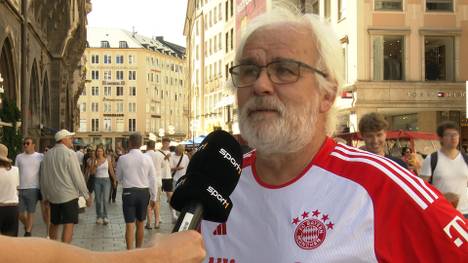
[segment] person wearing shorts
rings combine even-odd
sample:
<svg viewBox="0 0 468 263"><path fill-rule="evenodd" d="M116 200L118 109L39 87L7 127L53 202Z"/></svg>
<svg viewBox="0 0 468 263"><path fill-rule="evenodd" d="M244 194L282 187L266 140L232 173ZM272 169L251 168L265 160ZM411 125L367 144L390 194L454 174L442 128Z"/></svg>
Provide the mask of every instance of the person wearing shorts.
<svg viewBox="0 0 468 263"><path fill-rule="evenodd" d="M154 229L158 229L159 229L160 225L160 199L162 188L162 182L161 173L162 169L161 167L163 160L162 155L155 152L155 141L150 140L146 142L147 149L145 155L151 158L153 165L155 168L155 178L156 198L156 202L154 207L148 206L146 226L144 227L147 229L153 229L151 225L152 219L152 215L154 215Z"/></svg>
<svg viewBox="0 0 468 263"><path fill-rule="evenodd" d="M169 138L166 137L162 139L162 148L156 151L157 155L159 155L159 158L163 160L161 163L162 192L163 191L166 193L167 201L169 203L173 193L173 181L171 171L171 166L170 161L171 157L171 153L169 150L170 142ZM170 208L171 210L173 223L175 223L177 219L176 212L174 209Z"/></svg>
<svg viewBox="0 0 468 263"><path fill-rule="evenodd" d="M23 141L23 153L16 156L15 165L19 170L20 181L19 190L19 218L24 226L24 237L31 236L33 224L33 219L36 209L37 202L40 198L39 183L39 175L41 163L44 155L35 151L35 140L31 137L26 137Z"/></svg>
<svg viewBox="0 0 468 263"><path fill-rule="evenodd" d="M139 149L142 143L142 138L141 134L137 132L130 135L128 143L130 149L128 153L120 157L117 163L117 178L123 185L122 200L123 212L126 225L126 231L125 236L127 249L133 249L135 242L135 247L138 248L142 247L144 236L144 223L147 212L147 208L149 201L153 208L156 200L155 175L156 173L151 158L142 153ZM135 232L135 225L136 227L136 235Z"/></svg>
<svg viewBox="0 0 468 263"><path fill-rule="evenodd" d="M75 134L65 130L61 130L55 134L56 144L44 157L41 167L40 186L44 201L50 204L51 212L51 225L49 229L49 237L55 241L58 237L58 227L63 224L63 228L61 240L65 243L71 243L73 235L74 225L78 223L78 200L79 196L83 196L86 200L87 207L91 206L92 199L89 194L78 160L75 153L72 149L72 136Z"/></svg>

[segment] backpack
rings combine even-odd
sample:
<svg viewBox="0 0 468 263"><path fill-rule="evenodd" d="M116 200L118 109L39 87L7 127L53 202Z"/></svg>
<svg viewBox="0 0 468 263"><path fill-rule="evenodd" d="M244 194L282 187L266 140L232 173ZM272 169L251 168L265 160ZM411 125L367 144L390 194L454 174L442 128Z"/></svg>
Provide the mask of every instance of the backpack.
<svg viewBox="0 0 468 263"><path fill-rule="evenodd" d="M436 151L437 152L433 152L430 156L431 174L428 182L431 184L432 184L433 174L437 164L438 158L438 152ZM468 155L464 153L460 152L466 164L468 165Z"/></svg>

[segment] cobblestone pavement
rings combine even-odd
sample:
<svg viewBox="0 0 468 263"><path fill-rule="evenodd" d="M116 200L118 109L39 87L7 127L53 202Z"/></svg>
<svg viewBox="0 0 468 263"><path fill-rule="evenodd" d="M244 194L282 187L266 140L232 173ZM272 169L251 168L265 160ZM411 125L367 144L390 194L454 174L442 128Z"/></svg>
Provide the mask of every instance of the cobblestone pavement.
<svg viewBox="0 0 468 263"><path fill-rule="evenodd" d="M117 203L107 204L108 214L110 222L107 226L96 224L96 215L94 203L90 208L86 208L86 212L79 215L79 224L75 225L72 244L84 248L97 251L107 251L126 250L125 239L125 224L122 211L121 190L120 185L116 200ZM158 233L167 234L171 232L173 227L171 213L164 193L161 196L161 220L160 229L145 230L145 243L149 241L153 235ZM42 220L40 207L38 203L34 220L32 235L36 237L46 237L46 227ZM22 237L24 233L23 225L19 223L20 232L18 236Z"/></svg>

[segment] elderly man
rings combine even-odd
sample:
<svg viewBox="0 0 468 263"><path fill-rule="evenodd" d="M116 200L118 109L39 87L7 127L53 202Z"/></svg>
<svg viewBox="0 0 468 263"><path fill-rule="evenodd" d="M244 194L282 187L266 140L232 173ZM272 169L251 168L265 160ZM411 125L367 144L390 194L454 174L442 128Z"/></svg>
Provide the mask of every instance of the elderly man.
<svg viewBox="0 0 468 263"><path fill-rule="evenodd" d="M75 153L72 149L72 141L74 134L64 129L55 134L55 138L56 144L44 157L41 168L40 185L43 199L50 204L51 224L49 231L49 235L51 239L57 239L58 229L59 225L63 224L62 238L62 242L67 243L71 243L73 234L74 224L78 224L78 212L79 214L78 199L80 195L86 198L87 207L91 206L91 199Z"/></svg>
<svg viewBox="0 0 468 263"><path fill-rule="evenodd" d="M123 212L126 225L126 230L125 237L127 249L134 249L134 240L136 248L142 247L144 236L144 223L147 211L147 207L149 203L154 208L157 196L157 191L155 184L156 171L151 158L143 154L140 149L142 142L142 136L139 132L129 135L129 145L130 151L126 154L120 157L117 163L117 179L121 182L123 187L122 196L122 200ZM135 231L135 224L136 226L136 234Z"/></svg>
<svg viewBox="0 0 468 263"><path fill-rule="evenodd" d="M240 42L235 65L230 71L233 83L237 90L241 134L256 151L244 158L243 171L238 184L231 196L233 208L226 224L203 221L201 228L207 251L206 262L440 262L459 262L468 257L466 223L462 216L437 192L406 170L383 157L336 143L327 136L327 126L334 117L329 112L334 102L339 87L340 47L331 30L312 15L297 15L285 10L272 10L250 22Z"/></svg>

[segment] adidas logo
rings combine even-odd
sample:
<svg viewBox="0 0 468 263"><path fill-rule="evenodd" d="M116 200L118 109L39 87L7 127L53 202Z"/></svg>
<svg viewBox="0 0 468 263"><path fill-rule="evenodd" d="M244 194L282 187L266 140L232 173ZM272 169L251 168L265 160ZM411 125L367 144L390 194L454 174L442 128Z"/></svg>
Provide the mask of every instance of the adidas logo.
<svg viewBox="0 0 468 263"><path fill-rule="evenodd" d="M213 235L227 235L227 228L226 223L221 223L223 224L219 224L216 228L213 233Z"/></svg>

